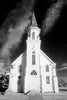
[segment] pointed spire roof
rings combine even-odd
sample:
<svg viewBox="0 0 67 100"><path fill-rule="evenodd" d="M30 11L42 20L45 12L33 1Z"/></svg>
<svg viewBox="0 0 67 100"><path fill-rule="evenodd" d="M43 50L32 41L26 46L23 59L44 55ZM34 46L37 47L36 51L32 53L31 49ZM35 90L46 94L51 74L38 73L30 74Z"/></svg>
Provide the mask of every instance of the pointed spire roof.
<svg viewBox="0 0 67 100"><path fill-rule="evenodd" d="M38 27L36 20L34 13L33 12L32 19L31 26L34 27Z"/></svg>

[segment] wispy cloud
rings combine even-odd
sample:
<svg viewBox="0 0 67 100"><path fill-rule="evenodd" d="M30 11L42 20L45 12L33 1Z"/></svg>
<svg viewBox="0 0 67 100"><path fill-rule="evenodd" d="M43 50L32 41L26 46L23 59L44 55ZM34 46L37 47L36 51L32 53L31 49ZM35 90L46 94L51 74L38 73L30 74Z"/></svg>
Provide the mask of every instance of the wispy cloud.
<svg viewBox="0 0 67 100"><path fill-rule="evenodd" d="M24 32L26 28L27 28L30 23L32 16L32 14L36 0L23 0L23 1L15 10L11 11L9 15L8 16L8 17L4 23L1 31L1 38L2 36L1 42L3 42L3 45L1 49L0 56L7 59L8 57L9 59L7 60L9 60L11 55L10 50L11 49L15 46L16 49L19 44L21 40L21 37L23 37Z"/></svg>
<svg viewBox="0 0 67 100"><path fill-rule="evenodd" d="M43 21L42 27L42 31L43 35L44 35L51 30L51 29L61 15L61 12L63 7L67 2L66 0L65 1L61 0L57 0L57 2L52 4L52 6L48 9L45 17Z"/></svg>

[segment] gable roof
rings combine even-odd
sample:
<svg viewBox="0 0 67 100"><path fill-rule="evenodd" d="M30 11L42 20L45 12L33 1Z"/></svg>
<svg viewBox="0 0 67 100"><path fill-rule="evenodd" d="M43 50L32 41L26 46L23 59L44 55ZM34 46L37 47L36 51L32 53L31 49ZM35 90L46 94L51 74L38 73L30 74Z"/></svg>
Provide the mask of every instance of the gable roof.
<svg viewBox="0 0 67 100"><path fill-rule="evenodd" d="M23 56L24 55L26 54L26 51L20 55L17 59L13 61L11 65L18 65L16 66L21 65ZM51 64L52 62L52 65L56 65L57 64L53 62L41 49L40 52Z"/></svg>
<svg viewBox="0 0 67 100"><path fill-rule="evenodd" d="M50 63L51 63L55 65L57 64L53 62L41 49L40 52Z"/></svg>
<svg viewBox="0 0 67 100"><path fill-rule="evenodd" d="M23 52L18 58L13 61L11 65L20 65L21 63L22 58L23 54Z"/></svg>
<svg viewBox="0 0 67 100"><path fill-rule="evenodd" d="M12 65L21 65L22 64L22 60L26 53L26 51L25 51L18 57L16 57L18 58L14 60L11 64Z"/></svg>

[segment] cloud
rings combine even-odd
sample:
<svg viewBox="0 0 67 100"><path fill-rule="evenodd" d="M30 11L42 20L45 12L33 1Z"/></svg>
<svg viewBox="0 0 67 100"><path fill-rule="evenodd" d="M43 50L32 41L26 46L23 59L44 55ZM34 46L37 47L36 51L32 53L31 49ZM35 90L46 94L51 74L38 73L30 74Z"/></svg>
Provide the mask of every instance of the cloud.
<svg viewBox="0 0 67 100"><path fill-rule="evenodd" d="M0 42L2 45L0 48L0 59L2 56L2 58L7 60L5 61L9 63L10 61L10 57L11 55L10 50L13 49L17 48L20 42L21 42L21 38L22 38L26 28L30 25L31 20L34 7L36 0L23 0L23 2L22 2L18 5L16 9L12 10L8 15L7 19L5 21L2 26L1 33L0 38L1 36L1 41Z"/></svg>
<svg viewBox="0 0 67 100"><path fill-rule="evenodd" d="M65 3L63 0L57 0L57 2L52 4L52 5L47 11L46 16L43 21L42 28L42 32L44 36L47 32L49 32L56 22L60 16L61 15L61 11Z"/></svg>

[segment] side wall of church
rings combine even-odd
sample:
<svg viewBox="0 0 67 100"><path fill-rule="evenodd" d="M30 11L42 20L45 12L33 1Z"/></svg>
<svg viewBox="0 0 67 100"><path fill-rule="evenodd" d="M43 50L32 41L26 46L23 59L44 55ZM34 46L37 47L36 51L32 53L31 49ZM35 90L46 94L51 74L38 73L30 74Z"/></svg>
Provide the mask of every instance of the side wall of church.
<svg viewBox="0 0 67 100"><path fill-rule="evenodd" d="M18 87L18 83L17 85L19 73L18 70L18 66L12 66L15 67L10 70L9 85L8 90L12 91L13 92L18 92L18 89L17 91Z"/></svg>
<svg viewBox="0 0 67 100"><path fill-rule="evenodd" d="M11 65L12 67L10 71L9 82L8 90L12 91L13 92L18 92L18 78L20 74L19 71L19 66L21 63L22 57L22 53Z"/></svg>
<svg viewBox="0 0 67 100"><path fill-rule="evenodd" d="M52 66L50 64L49 60L47 60L40 52L40 62L41 72L42 84L41 82L42 86L42 92L53 92L53 84L52 79L53 81L52 70ZM49 67L49 71L46 71L46 67L48 66Z"/></svg>

